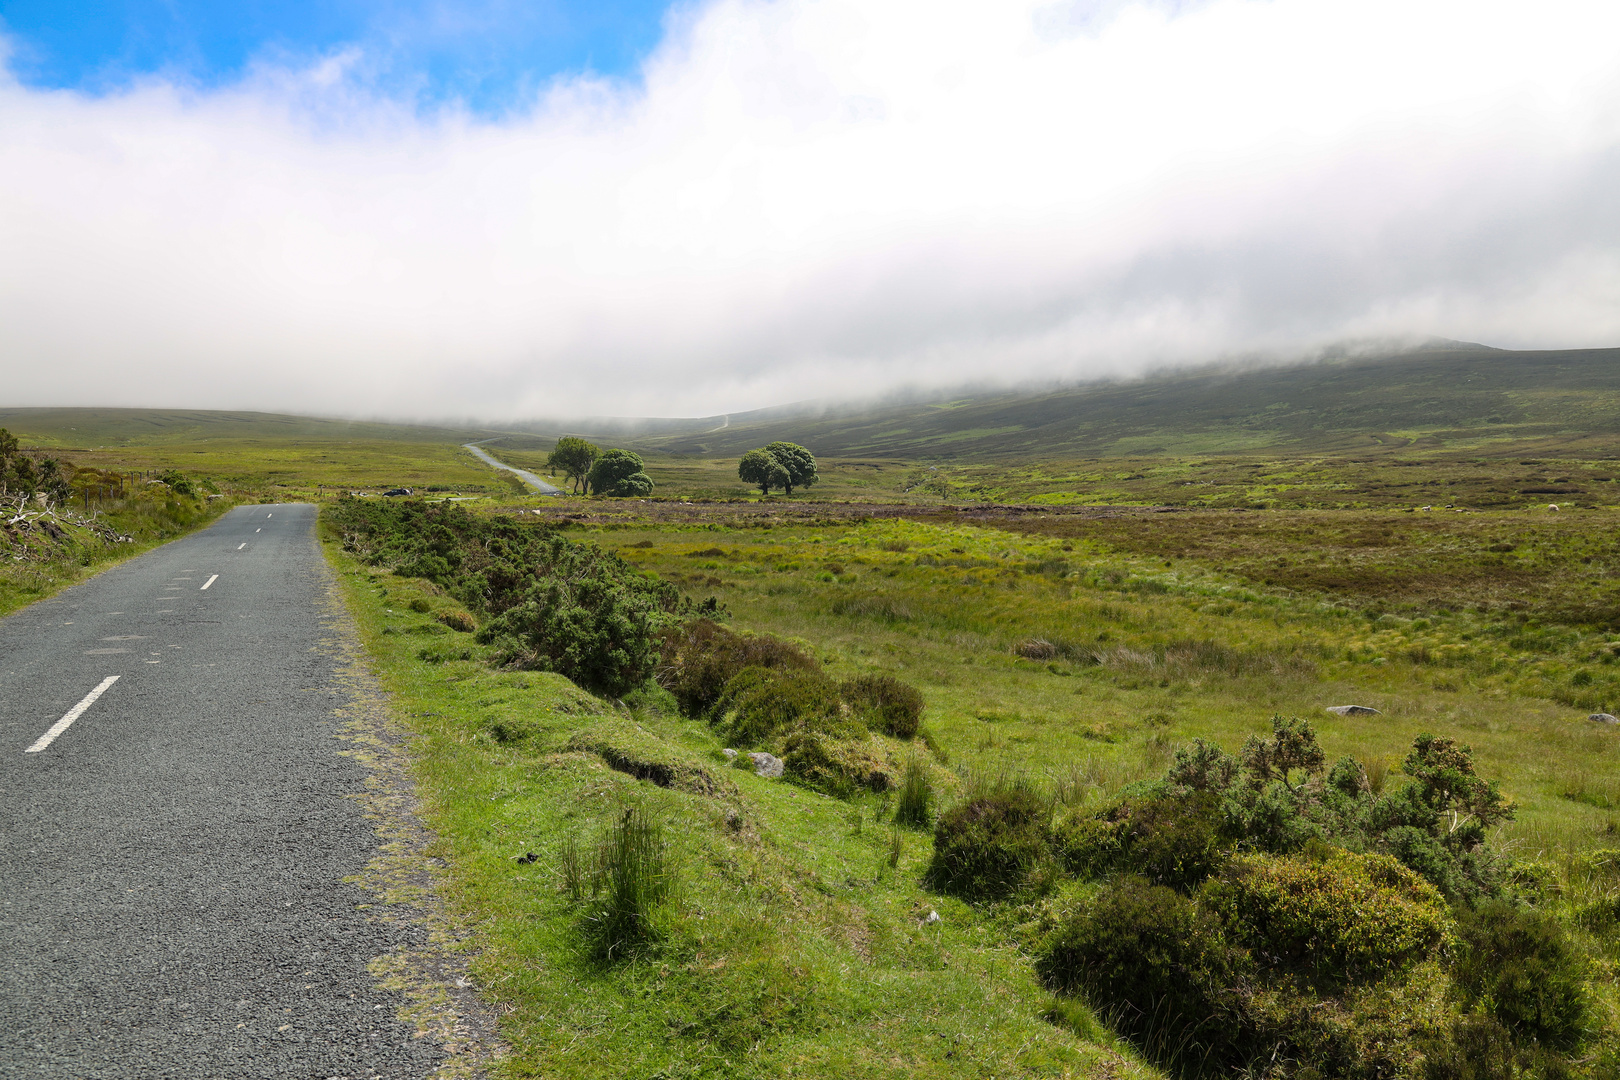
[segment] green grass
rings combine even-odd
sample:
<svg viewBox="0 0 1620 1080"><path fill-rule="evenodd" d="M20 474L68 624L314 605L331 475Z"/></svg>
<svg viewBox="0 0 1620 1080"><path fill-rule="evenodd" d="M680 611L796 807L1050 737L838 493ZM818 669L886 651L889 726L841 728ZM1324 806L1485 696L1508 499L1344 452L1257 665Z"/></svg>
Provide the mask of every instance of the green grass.
<svg viewBox="0 0 1620 1080"><path fill-rule="evenodd" d="M364 639L413 731L420 794L451 870L456 899L479 924L477 974L506 1016L503 1031L515 1049L504 1070L512 1076L1054 1076L1094 1074L1118 1053L1042 1018L1053 1006L1019 948L998 932L991 915L934 895L917 884L930 854L926 835L894 832L876 798L853 805L729 767L707 728L673 715L656 695L626 707L595 700L553 674L494 672L475 660L436 662L419 659L451 637L433 615L454 605L430 587L360 568L328 545ZM673 901L664 906L656 944L619 963L605 964L591 951L590 906L572 897L565 868L629 808L657 819L674 855ZM712 783L659 787L608 764L656 755L682 776L703 768ZM431 612L411 611L413 599L428 599ZM1138 1075L1139 1069L1121 1063L1115 1075Z"/></svg>

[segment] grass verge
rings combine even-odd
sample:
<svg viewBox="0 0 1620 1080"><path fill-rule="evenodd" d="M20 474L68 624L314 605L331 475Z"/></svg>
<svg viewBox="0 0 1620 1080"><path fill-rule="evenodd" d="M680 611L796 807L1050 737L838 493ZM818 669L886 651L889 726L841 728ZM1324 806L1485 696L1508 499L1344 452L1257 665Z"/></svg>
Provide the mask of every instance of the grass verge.
<svg viewBox="0 0 1620 1080"><path fill-rule="evenodd" d="M732 768L706 726L678 717L671 701L651 693L617 704L590 697L556 674L493 671L435 616L456 606L427 583L379 573L346 557L330 539L325 546L379 675L414 735L417 784L458 904L478 924L475 973L502 1013L513 1055L499 1067L509 1076L1003 1076L1154 1075L1113 1048L1044 1018L1055 1009L1023 953L982 911L928 892L918 882L932 854L926 834L896 832L877 797L850 804ZM657 823L668 862L668 884L608 886L639 896L653 925L630 956L605 962L591 923L604 906L583 881L580 864L626 818Z"/></svg>

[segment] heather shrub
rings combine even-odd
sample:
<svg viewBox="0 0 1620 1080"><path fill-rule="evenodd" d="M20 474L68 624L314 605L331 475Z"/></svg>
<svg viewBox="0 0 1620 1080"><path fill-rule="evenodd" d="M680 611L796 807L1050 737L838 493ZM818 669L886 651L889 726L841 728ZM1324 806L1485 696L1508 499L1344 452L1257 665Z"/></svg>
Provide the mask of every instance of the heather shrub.
<svg viewBox="0 0 1620 1080"><path fill-rule="evenodd" d="M475 621L469 614L459 611L446 611L438 614L436 618L438 622L456 632L471 633L477 631L477 625Z"/></svg>
<svg viewBox="0 0 1620 1080"><path fill-rule="evenodd" d="M940 816L935 828L935 851L927 876L935 887L971 900L1000 900L1015 891L1048 853L1047 834L1049 811L1044 801L1027 784L998 783L975 793Z"/></svg>
<svg viewBox="0 0 1620 1080"><path fill-rule="evenodd" d="M1451 973L1469 1005L1479 1006L1522 1040L1531 1039L1555 1049L1572 1049L1582 1041L1590 1017L1585 981L1588 966L1552 915L1502 901L1489 901L1459 918L1460 948Z"/></svg>
<svg viewBox="0 0 1620 1080"><path fill-rule="evenodd" d="M886 791L895 785L896 778L892 766L864 732L858 737L842 737L824 732L800 728L792 732L785 741L783 748L784 775L791 780L839 798L849 798L860 790Z"/></svg>
<svg viewBox="0 0 1620 1080"><path fill-rule="evenodd" d="M1210 793L1197 791L1175 792L1161 789L1126 798L1090 816L1070 816L1053 829L1053 847L1067 869L1083 877L1094 877L1120 869L1141 876L1153 883L1183 890L1193 887L1214 872L1225 858L1218 799Z"/></svg>
<svg viewBox="0 0 1620 1080"><path fill-rule="evenodd" d="M745 668L780 670L817 670L816 660L798 646L771 635L744 635L729 630L708 619L697 619L665 630L660 643L657 682L673 694L683 714L694 717L710 717L730 684Z"/></svg>
<svg viewBox="0 0 1620 1080"><path fill-rule="evenodd" d="M921 726L924 703L923 695L915 688L889 675L865 675L842 683L839 688L840 695L855 713L864 719L868 727L900 739L909 739L917 734Z"/></svg>
<svg viewBox="0 0 1620 1080"><path fill-rule="evenodd" d="M1083 993L1097 1011L1108 1017L1114 1027L1137 1040L1145 1052L1165 1063L1191 1065L1232 1058L1241 1029L1228 1005L1233 998L1224 990L1242 977L1247 959L1227 944L1217 923L1188 898L1140 878L1125 877L1108 886L1090 906L1069 916L1052 934L1036 960L1037 971L1048 985L1061 993Z"/></svg>
<svg viewBox="0 0 1620 1080"><path fill-rule="evenodd" d="M728 683L715 709L721 731L730 742L752 746L760 745L772 737L797 728L841 738L865 738L865 726L843 714L836 684L816 670L795 670L781 671L758 667L744 669Z"/></svg>

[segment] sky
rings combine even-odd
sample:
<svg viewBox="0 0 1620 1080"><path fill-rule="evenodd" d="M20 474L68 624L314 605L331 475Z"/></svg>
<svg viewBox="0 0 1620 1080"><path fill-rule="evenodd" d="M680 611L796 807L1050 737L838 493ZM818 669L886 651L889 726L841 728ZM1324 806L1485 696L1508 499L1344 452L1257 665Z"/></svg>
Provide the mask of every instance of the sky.
<svg viewBox="0 0 1620 1080"><path fill-rule="evenodd" d="M909 388L1088 380L1216 362L1299 359L1333 346L1457 338L1517 349L1620 346L1620 6L1609 0L961 0L698 0L680 4L417 0L215 3L0 0L0 404L167 406L492 422L583 415L712 415L810 398L848 398Z"/></svg>

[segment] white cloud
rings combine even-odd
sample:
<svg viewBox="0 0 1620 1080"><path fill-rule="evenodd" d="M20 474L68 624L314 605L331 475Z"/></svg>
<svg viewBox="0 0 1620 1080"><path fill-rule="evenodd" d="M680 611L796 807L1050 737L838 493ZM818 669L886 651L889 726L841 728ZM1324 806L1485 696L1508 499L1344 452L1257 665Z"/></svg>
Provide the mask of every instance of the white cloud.
<svg viewBox="0 0 1620 1080"><path fill-rule="evenodd" d="M487 122L453 110L423 118L367 90L364 57L340 53L305 71L263 66L237 87L203 92L155 82L100 99L0 82L0 399L9 404L85 403L214 406L399 415L700 414L912 383L1083 377L1242 354L1287 354L1347 336L1438 334L1530 348L1620 344L1620 6L1572 0L1526 5L1456 0L1213 0L1194 4L725 0L677 13L641 84L559 83L523 115Z"/></svg>

